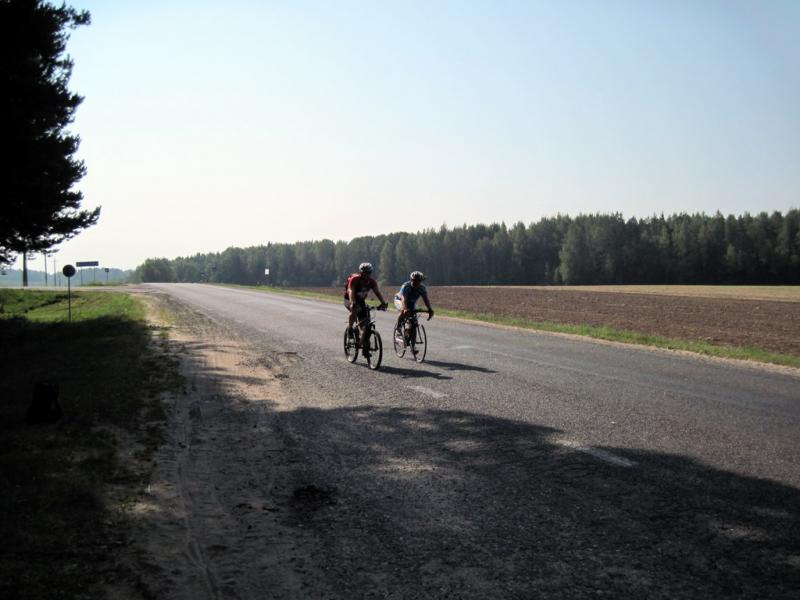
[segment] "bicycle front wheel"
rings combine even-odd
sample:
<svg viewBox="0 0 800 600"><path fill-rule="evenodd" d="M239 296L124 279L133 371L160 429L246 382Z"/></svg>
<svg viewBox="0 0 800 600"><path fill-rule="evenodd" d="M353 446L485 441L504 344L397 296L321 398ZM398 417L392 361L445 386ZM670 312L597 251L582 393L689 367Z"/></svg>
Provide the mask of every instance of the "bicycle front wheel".
<svg viewBox="0 0 800 600"><path fill-rule="evenodd" d="M401 358L404 356L406 349L403 326L397 324L393 332L393 344L394 350L397 356Z"/></svg>
<svg viewBox="0 0 800 600"><path fill-rule="evenodd" d="M427 338L425 329L422 324L417 324L415 339L411 344L412 348L412 353L416 362L421 363L424 361L426 355L427 345Z"/></svg>
<svg viewBox="0 0 800 600"><path fill-rule="evenodd" d="M380 335L377 331L374 330L370 332L368 341L369 347L369 353L366 358L369 368L375 370L379 368L382 360L382 351L383 353L382 341Z"/></svg>
<svg viewBox="0 0 800 600"><path fill-rule="evenodd" d="M357 341L352 329L348 327L345 331L344 336L344 352L348 362L353 363L357 360L358 352Z"/></svg>

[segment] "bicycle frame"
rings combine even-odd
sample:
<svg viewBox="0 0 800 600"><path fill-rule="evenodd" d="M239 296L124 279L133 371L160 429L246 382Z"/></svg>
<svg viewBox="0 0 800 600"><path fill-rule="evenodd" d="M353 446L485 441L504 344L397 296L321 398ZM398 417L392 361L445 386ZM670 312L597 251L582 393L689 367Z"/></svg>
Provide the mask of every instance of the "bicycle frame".
<svg viewBox="0 0 800 600"><path fill-rule="evenodd" d="M400 318L393 333L393 342L397 356L402 357L405 353L406 348L411 347L416 361L421 362L425 359L427 344L427 335L423 326L418 320L418 312L429 313L429 310L421 310L415 309L406 316Z"/></svg>
<svg viewBox="0 0 800 600"><path fill-rule="evenodd" d="M369 368L374 370L379 368L382 358L382 341L376 327L375 318L372 311L377 310L386 310L382 306L366 306L368 313L362 318L357 320L352 327L348 325L344 335L344 349L348 362L353 363L357 358L359 350L367 361Z"/></svg>
<svg viewBox="0 0 800 600"><path fill-rule="evenodd" d="M429 311L424 309L415 309L412 311L410 311L410 314L402 319L403 322L407 322L411 324L415 328L417 328L419 324L418 317L418 313L429 313Z"/></svg>
<svg viewBox="0 0 800 600"><path fill-rule="evenodd" d="M356 321L355 325L362 334L365 328L375 329L375 316L372 311L381 310L379 306L366 305L367 307L367 315L362 319Z"/></svg>

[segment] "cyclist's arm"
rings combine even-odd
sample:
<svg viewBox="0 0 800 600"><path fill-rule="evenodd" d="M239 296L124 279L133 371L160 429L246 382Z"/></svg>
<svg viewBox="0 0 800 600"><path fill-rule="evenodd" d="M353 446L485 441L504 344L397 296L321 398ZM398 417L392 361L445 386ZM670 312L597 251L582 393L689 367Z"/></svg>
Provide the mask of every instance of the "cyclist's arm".
<svg viewBox="0 0 800 600"><path fill-rule="evenodd" d="M428 310L429 314L429 319L433 317L434 312L430 303L427 292L426 292L422 294L422 298Z"/></svg>
<svg viewBox="0 0 800 600"><path fill-rule="evenodd" d="M386 303L379 289L378 283L373 280L371 286L374 293L381 303L382 304L386 304Z"/></svg>

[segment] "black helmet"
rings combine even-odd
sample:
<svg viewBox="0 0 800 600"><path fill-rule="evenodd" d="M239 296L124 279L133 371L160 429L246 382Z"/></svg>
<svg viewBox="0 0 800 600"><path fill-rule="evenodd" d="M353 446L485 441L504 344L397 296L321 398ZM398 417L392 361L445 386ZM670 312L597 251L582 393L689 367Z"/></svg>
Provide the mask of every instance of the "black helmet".
<svg viewBox="0 0 800 600"><path fill-rule="evenodd" d="M425 280L425 276L422 272L418 271L413 271L410 275L410 279L413 281L421 281Z"/></svg>
<svg viewBox="0 0 800 600"><path fill-rule="evenodd" d="M367 262L364 262L359 265L359 271L363 274L371 274L373 270L373 267L371 263Z"/></svg>

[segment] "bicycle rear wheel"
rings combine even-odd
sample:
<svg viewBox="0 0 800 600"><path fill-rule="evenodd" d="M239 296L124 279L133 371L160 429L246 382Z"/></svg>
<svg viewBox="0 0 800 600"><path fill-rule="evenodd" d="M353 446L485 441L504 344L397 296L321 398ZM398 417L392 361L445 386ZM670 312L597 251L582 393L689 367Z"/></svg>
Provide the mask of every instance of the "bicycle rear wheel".
<svg viewBox="0 0 800 600"><path fill-rule="evenodd" d="M396 325L393 334L393 342L394 350L396 355L401 358L405 355L406 348L403 327L402 325Z"/></svg>
<svg viewBox="0 0 800 600"><path fill-rule="evenodd" d="M377 331L372 330L369 335L368 341L369 349L369 353L366 357L367 362L370 369L375 370L379 368L382 360L382 351L383 353L382 341L380 335Z"/></svg>
<svg viewBox="0 0 800 600"><path fill-rule="evenodd" d="M357 341L352 329L348 327L345 331L344 336L344 352L348 362L353 363L357 360L358 352Z"/></svg>
<svg viewBox="0 0 800 600"><path fill-rule="evenodd" d="M421 323L416 326L416 333L415 340L411 342L412 353L416 362L421 363L424 361L426 355L427 343L427 338L424 326Z"/></svg>

